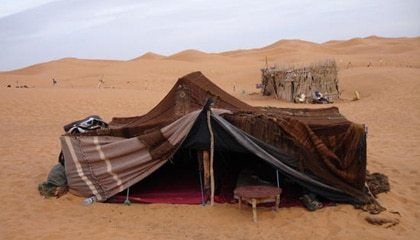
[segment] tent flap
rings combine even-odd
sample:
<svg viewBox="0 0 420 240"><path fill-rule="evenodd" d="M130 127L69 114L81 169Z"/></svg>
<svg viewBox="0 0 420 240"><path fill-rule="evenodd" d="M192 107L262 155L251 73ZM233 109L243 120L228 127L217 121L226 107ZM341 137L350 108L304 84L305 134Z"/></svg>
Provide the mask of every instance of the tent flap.
<svg viewBox="0 0 420 240"><path fill-rule="evenodd" d="M81 195L86 197L95 196L98 201L103 201L147 177L165 163L175 152L189 132L200 112L201 111L195 111L184 116L167 126L136 137L126 138L107 136L87 136L81 135L77 136L65 135L60 138L65 161L66 173L69 187Z"/></svg>

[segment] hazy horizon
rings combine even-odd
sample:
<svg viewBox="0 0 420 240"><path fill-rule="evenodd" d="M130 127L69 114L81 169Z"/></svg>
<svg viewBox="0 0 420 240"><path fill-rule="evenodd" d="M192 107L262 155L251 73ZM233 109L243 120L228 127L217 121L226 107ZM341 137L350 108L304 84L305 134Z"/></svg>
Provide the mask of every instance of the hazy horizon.
<svg viewBox="0 0 420 240"><path fill-rule="evenodd" d="M196 49L208 52L218 52L230 50L261 47L283 39L298 39L320 43L332 40L343 40L374 35L385 37L413 37L420 36L420 2L412 0L402 1L389 0L369 2L358 0L340 2L328 0L314 1L266 1L262 4L252 1L208 2L199 0L193 1L181 0L168 2L160 1L143 1L125 0L121 1L101 0L84 1L80 0L23 0L18 2L11 0L3 0L0 9L0 71L12 70L41 62L68 57L95 59L105 59L128 60L139 56L149 51L165 55L170 55L186 49Z"/></svg>

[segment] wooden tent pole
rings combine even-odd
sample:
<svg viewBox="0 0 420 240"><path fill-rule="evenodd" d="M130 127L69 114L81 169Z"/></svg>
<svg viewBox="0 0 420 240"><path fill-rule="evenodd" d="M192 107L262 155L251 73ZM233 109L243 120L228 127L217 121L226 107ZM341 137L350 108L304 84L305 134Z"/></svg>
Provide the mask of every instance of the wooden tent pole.
<svg viewBox="0 0 420 240"><path fill-rule="evenodd" d="M203 163L204 175L204 192L206 196L209 194L210 186L210 164L209 151L202 151L201 155Z"/></svg>
<svg viewBox="0 0 420 240"><path fill-rule="evenodd" d="M213 163L214 165L214 137L210 120L210 115L211 113L209 109L207 112L207 122L210 135L210 177L211 191L211 195L210 202L212 207L214 204L215 185L214 174Z"/></svg>
<svg viewBox="0 0 420 240"><path fill-rule="evenodd" d="M203 175L204 169L203 158L200 151L199 153L198 151L197 155L198 165L198 169L200 185L201 195L202 205L204 206L206 204L205 199L205 193L204 195L205 188L204 190Z"/></svg>

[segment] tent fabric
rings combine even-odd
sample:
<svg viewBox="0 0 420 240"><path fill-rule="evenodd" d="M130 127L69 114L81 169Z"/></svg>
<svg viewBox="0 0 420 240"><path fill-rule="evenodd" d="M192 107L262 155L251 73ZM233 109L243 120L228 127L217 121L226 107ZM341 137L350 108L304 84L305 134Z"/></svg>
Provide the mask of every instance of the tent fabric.
<svg viewBox="0 0 420 240"><path fill-rule="evenodd" d="M219 116L213 115L213 117L217 122L219 126L224 128L233 137L237 140L239 144L243 146L252 153L264 160L277 169L285 176L295 181L315 193L328 199L339 202L349 202L359 204L368 201L368 196L362 192L354 191L356 192L347 192L343 190L316 179L284 163L280 157L280 159L275 157L264 149L264 148L257 144L258 140L231 124L225 119Z"/></svg>
<svg viewBox="0 0 420 240"><path fill-rule="evenodd" d="M366 138L363 126L351 122L339 113L338 108L314 109L263 108L251 106L238 100L215 85L200 72L194 72L181 78L159 104L145 115L126 118L115 118L109 123L109 128L76 135L65 135L60 138L66 163L66 172L70 188L84 196L95 195L98 201L103 201L140 181L161 167L180 147L201 150L209 148L209 137L204 107L210 98L215 103L211 120L215 137L215 149L225 151L250 152L280 171L285 176L305 187L330 200L355 203L368 202L370 197L364 192L366 161Z"/></svg>
<svg viewBox="0 0 420 240"><path fill-rule="evenodd" d="M153 129L147 133L136 137L128 138L109 136L93 136L89 133L74 135L65 135L60 138L63 153L65 160L65 166L68 183L71 189L83 196L88 197L94 195L98 201L103 201L142 180L164 164L176 151L189 132L194 123L201 111L197 110L186 115L166 126L159 129ZM215 113L229 113L231 111L215 109Z"/></svg>
<svg viewBox="0 0 420 240"><path fill-rule="evenodd" d="M238 113L225 116L229 122L258 139L273 146L277 149L281 149L298 161L297 168L302 172L309 172L323 182L340 189L344 190L348 193L359 198L364 198L365 194L364 192L366 171L366 158L365 133L364 126L350 122L344 119L339 122L335 119L335 124L326 124L328 120L320 118L316 119L316 125L306 119L306 124L297 118L281 116L269 112L267 113L254 114L248 113Z"/></svg>
<svg viewBox="0 0 420 240"><path fill-rule="evenodd" d="M226 109L234 112L239 111L259 111L259 109L251 106L235 98L217 86L208 79L200 72L194 72L180 78L174 86L159 104L146 114L142 116L123 118L113 118L109 125L110 129L112 129L113 135L120 135L126 137L131 137L143 133L149 129L164 126L174 121L180 117L190 112L197 110L201 110L204 106L209 98L214 99L214 108Z"/></svg>

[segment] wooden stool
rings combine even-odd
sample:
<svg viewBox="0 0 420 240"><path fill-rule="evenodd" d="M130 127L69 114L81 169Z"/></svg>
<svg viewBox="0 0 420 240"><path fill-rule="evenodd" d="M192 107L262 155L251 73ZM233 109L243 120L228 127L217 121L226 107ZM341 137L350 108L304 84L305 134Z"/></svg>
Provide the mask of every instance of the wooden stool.
<svg viewBox="0 0 420 240"><path fill-rule="evenodd" d="M252 205L253 211L253 221L257 223L257 210L256 208L258 204L263 203L275 203L275 208L276 212L279 206L281 190L280 188L271 186L262 185L260 186L243 186L237 187L234 191L234 195L235 199L238 199L239 207L241 210L242 200Z"/></svg>

